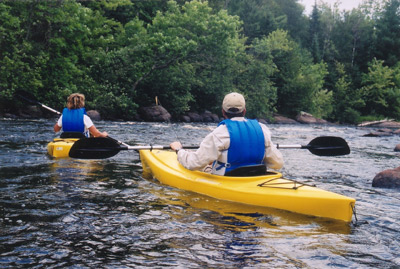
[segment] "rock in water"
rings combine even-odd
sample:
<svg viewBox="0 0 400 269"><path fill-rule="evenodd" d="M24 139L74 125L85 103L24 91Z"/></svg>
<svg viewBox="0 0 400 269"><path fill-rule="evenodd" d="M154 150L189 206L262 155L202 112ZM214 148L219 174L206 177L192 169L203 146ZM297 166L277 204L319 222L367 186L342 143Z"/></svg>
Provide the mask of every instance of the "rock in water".
<svg viewBox="0 0 400 269"><path fill-rule="evenodd" d="M385 170L377 174L374 178L372 182L372 186L374 187L387 188L400 188L400 167L397 167L399 168Z"/></svg>

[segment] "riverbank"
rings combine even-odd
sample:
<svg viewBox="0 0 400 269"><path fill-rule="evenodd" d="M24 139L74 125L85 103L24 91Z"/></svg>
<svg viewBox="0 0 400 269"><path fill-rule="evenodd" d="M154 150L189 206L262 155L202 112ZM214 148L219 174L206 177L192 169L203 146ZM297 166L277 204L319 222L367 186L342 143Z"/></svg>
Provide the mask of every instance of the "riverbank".
<svg viewBox="0 0 400 269"><path fill-rule="evenodd" d="M146 122L181 122L190 123L201 122L210 123L214 122L217 123L223 120L222 116L216 114L209 111L200 112L187 112L174 118L165 108L160 105L154 105L156 106L142 107L131 121ZM317 118L310 114L305 112L301 112L294 118L290 118L276 113L270 118L262 118L258 119L260 122L272 124L335 124L325 120ZM0 111L0 117L15 119L20 118L32 119L45 118L57 118L57 115L47 110L37 106L29 105L15 111ZM88 110L87 113L93 120L127 121L120 119L107 119L106 117L102 117L98 111L94 110Z"/></svg>

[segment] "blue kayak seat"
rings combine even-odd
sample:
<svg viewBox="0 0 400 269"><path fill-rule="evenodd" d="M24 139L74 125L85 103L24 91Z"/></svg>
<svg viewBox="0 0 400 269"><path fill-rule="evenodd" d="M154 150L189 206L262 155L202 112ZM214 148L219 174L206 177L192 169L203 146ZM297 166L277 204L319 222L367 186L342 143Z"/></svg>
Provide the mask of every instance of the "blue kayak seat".
<svg viewBox="0 0 400 269"><path fill-rule="evenodd" d="M267 168L265 164L256 164L258 165L253 165L243 166L239 167L225 173L225 176L238 177L244 177L259 176L267 174Z"/></svg>
<svg viewBox="0 0 400 269"><path fill-rule="evenodd" d="M86 136L81 132L63 132L62 134L61 132L60 138L86 138Z"/></svg>

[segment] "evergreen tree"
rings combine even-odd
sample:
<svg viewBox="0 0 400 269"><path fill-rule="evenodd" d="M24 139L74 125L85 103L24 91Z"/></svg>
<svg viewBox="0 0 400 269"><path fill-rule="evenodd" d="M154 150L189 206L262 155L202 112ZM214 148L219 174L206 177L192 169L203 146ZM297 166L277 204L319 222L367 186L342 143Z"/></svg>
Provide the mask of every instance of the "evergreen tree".
<svg viewBox="0 0 400 269"><path fill-rule="evenodd" d="M376 24L376 36L377 34L376 52L375 54L378 59L384 60L386 64L390 66L394 66L400 59L400 0L391 0L387 2L387 3L381 15Z"/></svg>
<svg viewBox="0 0 400 269"><path fill-rule="evenodd" d="M320 10L319 12L316 2L313 7L313 8L310 20L309 33L308 40L309 38L308 47L313 57L314 61L314 63L319 63L322 59L322 50L321 52L322 44L322 31L320 17Z"/></svg>

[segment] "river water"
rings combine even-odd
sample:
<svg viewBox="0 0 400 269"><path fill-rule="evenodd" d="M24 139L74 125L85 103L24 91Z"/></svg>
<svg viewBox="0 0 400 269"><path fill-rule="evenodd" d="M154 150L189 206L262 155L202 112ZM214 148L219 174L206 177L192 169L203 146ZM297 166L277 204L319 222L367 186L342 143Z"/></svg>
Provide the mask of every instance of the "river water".
<svg viewBox="0 0 400 269"><path fill-rule="evenodd" d="M316 136L329 135L344 137L352 151L350 155L338 157L318 157L303 149L282 149L286 164L281 171L286 177L314 184L321 188L355 198L357 215L350 224L270 209L243 205L222 201L163 185L157 181L144 179L138 153L134 151L123 151L111 158L102 160L51 159L46 154L46 144L56 136L52 132L53 120L20 120L0 119L0 268L31 267L80 267L125 268L129 267L230 268L266 267L271 268L400 268L400 190L372 188L372 180L378 172L399 166L399 154L392 151L399 142L398 137L361 137L372 130L342 126L270 125L274 143L307 145ZM96 122L97 127L108 132L113 137L131 145L144 144L156 144L167 145L177 137L186 145L197 145L205 135L215 128L215 124L183 124L120 122Z"/></svg>

